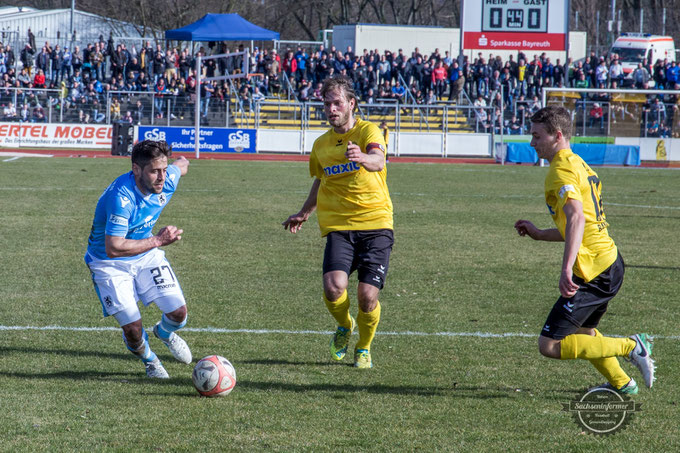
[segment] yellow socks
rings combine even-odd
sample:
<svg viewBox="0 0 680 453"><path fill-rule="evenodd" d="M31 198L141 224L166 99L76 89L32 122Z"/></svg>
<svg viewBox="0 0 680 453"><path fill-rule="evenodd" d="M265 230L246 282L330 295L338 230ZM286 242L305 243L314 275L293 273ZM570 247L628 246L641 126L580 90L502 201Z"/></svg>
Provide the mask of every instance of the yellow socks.
<svg viewBox="0 0 680 453"><path fill-rule="evenodd" d="M360 308L357 317L357 323L359 331L359 339L356 345L355 349L365 349L370 350L370 346L373 339L379 323L381 311L381 306L379 301L377 301L376 309L368 313L364 312Z"/></svg>
<svg viewBox="0 0 680 453"><path fill-rule="evenodd" d="M606 357L608 358L589 359L590 363L606 378L608 382L616 388L619 389L626 385L630 380L630 378L621 367L617 357ZM595 331L596 337L601 337L602 335L596 328Z"/></svg>
<svg viewBox="0 0 680 453"><path fill-rule="evenodd" d="M580 358L589 360L601 358L621 356L626 356L633 350L636 345L634 340L627 338L617 338L601 336L593 336L582 334L572 334L561 340L561 360Z"/></svg>
<svg viewBox="0 0 680 453"><path fill-rule="evenodd" d="M346 289L337 301L329 301L324 294L324 301L330 313L337 321L338 325L348 329L352 329L352 323L349 311L350 301Z"/></svg>

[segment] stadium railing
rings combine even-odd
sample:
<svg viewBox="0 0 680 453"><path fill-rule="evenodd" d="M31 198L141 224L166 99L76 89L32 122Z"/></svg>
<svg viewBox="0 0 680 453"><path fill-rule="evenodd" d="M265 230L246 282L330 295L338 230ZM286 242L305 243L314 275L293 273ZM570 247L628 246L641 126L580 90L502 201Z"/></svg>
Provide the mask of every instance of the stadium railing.
<svg viewBox="0 0 680 453"><path fill-rule="evenodd" d="M544 88L542 105L561 105L571 112L575 128L574 135L582 136L653 137L680 137L680 90L602 89ZM599 104L603 111L602 119L591 117L590 113L595 104Z"/></svg>
<svg viewBox="0 0 680 453"><path fill-rule="evenodd" d="M30 113L22 119L19 114L4 121L39 121L55 123L78 123L111 124L127 117L135 125L191 127L194 123L195 108L195 97L186 93L181 95L168 93L158 95L152 92L124 91L113 91L77 96L60 90L36 89L2 88L0 92L0 108L12 101L18 113L24 110ZM504 118L492 128L490 123L496 117L493 105L480 109L462 102L439 102L435 104L398 103L393 99L381 99L374 103L360 103L358 115L366 119L377 123L385 121L392 131L446 133L457 132L493 133L493 128L498 133L502 132ZM217 127L323 129L328 127L321 102L308 102L271 98L263 102L253 102L252 98L240 99L235 84L231 84L228 92L201 101L202 126ZM32 116L33 111L39 104L44 110L44 118L37 119ZM466 94L460 93L461 100Z"/></svg>

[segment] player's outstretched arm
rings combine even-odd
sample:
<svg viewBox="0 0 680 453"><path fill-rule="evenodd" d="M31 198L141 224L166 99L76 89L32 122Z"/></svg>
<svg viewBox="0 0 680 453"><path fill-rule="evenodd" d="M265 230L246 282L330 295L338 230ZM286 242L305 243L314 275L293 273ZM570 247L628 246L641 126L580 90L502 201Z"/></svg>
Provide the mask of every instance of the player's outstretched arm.
<svg viewBox="0 0 680 453"><path fill-rule="evenodd" d="M188 171L188 167L190 163L190 161L184 157L182 156L178 156L178 158L171 164L180 168L181 174L181 176L185 176Z"/></svg>
<svg viewBox="0 0 680 453"><path fill-rule="evenodd" d="M539 229L531 222L527 220L518 220L514 226L518 234L523 237L528 236L535 240L549 241L560 242L564 240L559 232L559 230L555 228L551 229Z"/></svg>
<svg viewBox="0 0 680 453"><path fill-rule="evenodd" d="M115 258L133 256L146 252L154 248L171 244L181 239L182 230L174 226L167 226L160 229L157 235L147 238L138 240L115 236L106 235L105 240L105 247L107 256L111 258Z"/></svg>
<svg viewBox="0 0 680 453"><path fill-rule="evenodd" d="M290 216L282 223L283 227L293 233L297 233L301 228L303 223L306 222L309 217L316 207L318 192L320 185L320 179L315 179L310 190L308 197L303 205L302 209L297 213Z"/></svg>

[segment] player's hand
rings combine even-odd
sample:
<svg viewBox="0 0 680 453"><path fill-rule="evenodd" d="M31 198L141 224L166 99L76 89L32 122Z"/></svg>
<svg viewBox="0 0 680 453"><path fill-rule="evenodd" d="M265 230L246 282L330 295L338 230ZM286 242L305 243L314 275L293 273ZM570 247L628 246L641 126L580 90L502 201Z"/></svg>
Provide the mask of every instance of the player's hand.
<svg viewBox="0 0 680 453"><path fill-rule="evenodd" d="M171 244L181 239L181 235L183 232L183 230L171 225L161 228L156 236L160 242L160 246L163 246Z"/></svg>
<svg viewBox="0 0 680 453"><path fill-rule="evenodd" d="M356 144L350 141L349 141L345 155L350 162L355 162L361 164L365 162L367 155L361 151L360 147Z"/></svg>
<svg viewBox="0 0 680 453"><path fill-rule="evenodd" d="M172 164L179 168L182 176L186 175L188 171L188 167L190 163L190 161L183 156L178 156L174 161Z"/></svg>
<svg viewBox="0 0 680 453"><path fill-rule="evenodd" d="M572 281L573 271L569 269L562 271L560 278L559 285L559 289L562 296L566 298L570 298L575 295L580 286Z"/></svg>
<svg viewBox="0 0 680 453"><path fill-rule="evenodd" d="M307 221L309 216L301 213L297 213L290 216L282 223L283 227L288 230L292 233L296 233L302 228L302 224Z"/></svg>
<svg viewBox="0 0 680 453"><path fill-rule="evenodd" d="M535 240L538 240L540 235L540 230L531 222L527 220L518 220L514 226L518 234L523 237L528 235L530 237Z"/></svg>

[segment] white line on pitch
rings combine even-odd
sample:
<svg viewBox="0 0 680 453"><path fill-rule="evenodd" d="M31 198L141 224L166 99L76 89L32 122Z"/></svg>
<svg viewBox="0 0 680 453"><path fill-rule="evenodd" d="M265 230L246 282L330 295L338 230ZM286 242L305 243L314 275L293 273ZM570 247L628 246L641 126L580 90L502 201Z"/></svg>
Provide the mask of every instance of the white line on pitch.
<svg viewBox="0 0 680 453"><path fill-rule="evenodd" d="M429 332L407 331L395 332L397 331L378 331L376 335L389 336L414 336L429 337L433 336L450 337L500 338L509 338L514 337L529 338L533 338L538 335L520 332L491 333L489 332ZM183 331L203 333L217 333L276 334L315 335L331 335L333 331L299 330L271 329L232 329L208 327L206 328L184 328ZM28 331L32 330L43 331L95 332L116 331L120 331L119 327L93 327L43 326L6 326L0 325L0 331ZM680 340L680 335L653 335L653 338L657 339ZM617 335L609 335L611 336L620 337Z"/></svg>
<svg viewBox="0 0 680 453"><path fill-rule="evenodd" d="M14 156L16 157L7 158L9 159L4 159L3 162L8 162L12 161L17 160L21 157L18 156Z"/></svg>
<svg viewBox="0 0 680 453"><path fill-rule="evenodd" d="M643 208L658 209L662 209L679 210L680 208L680 207L666 206L660 206L642 205L624 204L608 202L605 204L610 205L625 207Z"/></svg>

